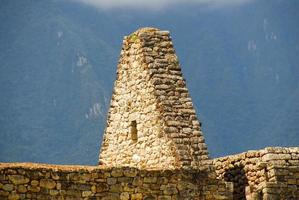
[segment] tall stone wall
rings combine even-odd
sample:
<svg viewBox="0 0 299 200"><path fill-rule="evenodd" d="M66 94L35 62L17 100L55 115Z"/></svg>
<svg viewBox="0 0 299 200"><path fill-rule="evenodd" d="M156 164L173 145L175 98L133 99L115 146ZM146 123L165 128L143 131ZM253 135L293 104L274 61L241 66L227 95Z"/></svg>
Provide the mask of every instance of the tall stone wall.
<svg viewBox="0 0 299 200"><path fill-rule="evenodd" d="M233 183L234 187L233 193L234 199L244 199L251 200L255 199L260 200L264 199L265 200L299 199L299 148L297 147L291 148L271 147L256 151L251 151L240 154L214 159L214 163L216 172L218 178Z"/></svg>
<svg viewBox="0 0 299 200"><path fill-rule="evenodd" d="M189 170L141 170L129 167L116 168L104 167L70 166L44 165L38 164L22 163L16 164L0 163L0 199L8 199L12 200L23 199L34 199L38 200L45 199L52 199L69 200L73 199L116 200L184 200L188 199L193 200L199 200L203 199L210 200L227 200L231 199L231 185L218 181L212 176L209 173Z"/></svg>
<svg viewBox="0 0 299 200"><path fill-rule="evenodd" d="M105 131L100 154L100 159L99 163L108 166L132 166L140 168L172 169L183 167L204 167L208 158L208 154L206 145L200 129L200 124L196 117L195 111L184 80L182 74L169 33L169 32L151 28L144 28L138 30L124 39L117 71L117 75L107 121L107 127Z"/></svg>

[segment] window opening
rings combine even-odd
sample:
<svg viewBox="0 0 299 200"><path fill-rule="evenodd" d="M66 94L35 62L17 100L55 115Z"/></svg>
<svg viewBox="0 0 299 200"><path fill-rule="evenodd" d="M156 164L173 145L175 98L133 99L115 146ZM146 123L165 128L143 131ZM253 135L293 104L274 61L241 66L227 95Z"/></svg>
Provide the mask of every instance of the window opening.
<svg viewBox="0 0 299 200"><path fill-rule="evenodd" d="M131 130L130 129L131 135L131 139L134 141L132 142L137 142L138 139L137 134L137 123L135 120L131 122L130 128Z"/></svg>

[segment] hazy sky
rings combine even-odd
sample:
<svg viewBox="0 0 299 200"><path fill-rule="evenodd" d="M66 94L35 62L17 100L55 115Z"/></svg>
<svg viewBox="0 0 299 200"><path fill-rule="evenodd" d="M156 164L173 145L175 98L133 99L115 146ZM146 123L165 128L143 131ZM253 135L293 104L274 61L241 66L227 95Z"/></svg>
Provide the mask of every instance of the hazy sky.
<svg viewBox="0 0 299 200"><path fill-rule="evenodd" d="M166 8L173 5L179 5L192 4L196 6L216 7L219 8L229 6L238 6L255 1L253 0L72 0L84 3L88 5L94 6L100 9L108 9L120 8L125 8L148 9L161 9Z"/></svg>

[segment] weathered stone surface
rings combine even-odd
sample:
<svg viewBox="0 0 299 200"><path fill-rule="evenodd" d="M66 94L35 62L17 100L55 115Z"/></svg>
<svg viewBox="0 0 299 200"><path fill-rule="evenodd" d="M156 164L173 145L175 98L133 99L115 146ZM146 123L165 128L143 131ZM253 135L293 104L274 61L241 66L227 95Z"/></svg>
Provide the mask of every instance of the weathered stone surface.
<svg viewBox="0 0 299 200"><path fill-rule="evenodd" d="M95 185L92 185L91 188L92 193L96 193L97 189Z"/></svg>
<svg viewBox="0 0 299 200"><path fill-rule="evenodd" d="M144 179L144 183L156 183L157 181L157 177L145 177Z"/></svg>
<svg viewBox="0 0 299 200"><path fill-rule="evenodd" d="M39 185L39 181L35 180L32 180L31 183L32 186L38 186Z"/></svg>
<svg viewBox="0 0 299 200"><path fill-rule="evenodd" d="M81 191L70 189L71 190L66 190L66 195L72 197L76 197L77 199L81 197Z"/></svg>
<svg viewBox="0 0 299 200"><path fill-rule="evenodd" d="M299 193L297 188L297 192L291 194L288 190L296 186L299 176L294 176L293 172L299 172L299 161L297 164L298 159L296 156L299 152L295 153L297 148L269 147L259 151L251 151L236 155L215 159L214 162L218 178L233 182L233 192L240 197L245 197L244 189L247 188L246 195L249 199L255 199L256 195L263 191L264 195L264 198L272 198L285 199L298 197ZM289 152L294 152L294 156Z"/></svg>
<svg viewBox="0 0 299 200"><path fill-rule="evenodd" d="M51 189L55 188L56 184L57 183L53 180L49 179L41 179L40 182L40 187L45 187L43 188Z"/></svg>
<svg viewBox="0 0 299 200"><path fill-rule="evenodd" d="M116 184L117 180L117 178L107 178L107 182L109 185L113 185Z"/></svg>
<svg viewBox="0 0 299 200"><path fill-rule="evenodd" d="M26 193L27 191L27 190L26 186L22 185L19 185L17 191L20 193Z"/></svg>
<svg viewBox="0 0 299 200"><path fill-rule="evenodd" d="M123 192L122 194L121 192L120 199L121 200L129 200L130 198L130 194L127 192Z"/></svg>
<svg viewBox="0 0 299 200"><path fill-rule="evenodd" d="M114 177L119 177L123 176L123 170L121 169L113 169L111 173L111 176Z"/></svg>
<svg viewBox="0 0 299 200"><path fill-rule="evenodd" d="M159 195L158 200L171 200L172 199L171 196L167 196L166 195L162 196L160 196Z"/></svg>
<svg viewBox="0 0 299 200"><path fill-rule="evenodd" d="M50 190L49 193L51 196L55 196L59 194L59 191L57 190Z"/></svg>
<svg viewBox="0 0 299 200"><path fill-rule="evenodd" d="M8 197L8 200L19 200L20 199L20 195L15 193L11 193Z"/></svg>
<svg viewBox="0 0 299 200"><path fill-rule="evenodd" d="M82 197L88 197L92 195L92 192L90 191L83 191L82 193Z"/></svg>
<svg viewBox="0 0 299 200"><path fill-rule="evenodd" d="M120 193L122 191L122 187L121 184L114 184L110 186L110 190L111 192Z"/></svg>
<svg viewBox="0 0 299 200"><path fill-rule="evenodd" d="M121 165L142 168L171 169L177 168L181 166L192 167L201 167L205 166L203 161L208 159L208 153L205 145L191 145L194 144L205 143L200 128L200 124L196 118L194 109L183 78L177 57L174 52L173 46L169 34L161 36L161 31L157 29L151 29L145 28L138 30L124 39L122 50L117 72L117 78L107 120L107 125L100 155L100 163L107 166L116 166ZM182 145L181 140L173 140L179 138L190 145L183 151L174 151ZM131 124L135 124L133 128ZM194 132L198 134L191 134Z"/></svg>
<svg viewBox="0 0 299 200"><path fill-rule="evenodd" d="M132 194L131 197L132 200L142 200L143 199L143 195L140 193L136 193L138 194Z"/></svg>
<svg viewBox="0 0 299 200"><path fill-rule="evenodd" d="M9 192L7 191L0 190L0 197L7 197L9 194Z"/></svg>
<svg viewBox="0 0 299 200"><path fill-rule="evenodd" d="M135 177L137 175L138 171L136 169L132 168L129 168L124 170L124 175L128 177Z"/></svg>
<svg viewBox="0 0 299 200"><path fill-rule="evenodd" d="M168 195L173 195L178 193L178 191L175 185L173 186L167 186L164 188L163 189L163 194Z"/></svg>
<svg viewBox="0 0 299 200"><path fill-rule="evenodd" d="M98 185L97 183L96 190L98 193L105 192L109 190L109 188L108 184L104 183L99 183Z"/></svg>
<svg viewBox="0 0 299 200"><path fill-rule="evenodd" d="M6 184L4 185L3 185L2 189L5 191L12 191L14 187L12 184Z"/></svg>
<svg viewBox="0 0 299 200"><path fill-rule="evenodd" d="M41 190L40 187L36 186L28 186L28 191L35 193L41 192L39 191Z"/></svg>
<svg viewBox="0 0 299 200"><path fill-rule="evenodd" d="M29 182L29 178L25 177L22 175L10 175L8 176L10 181L14 183L15 185L28 183Z"/></svg>

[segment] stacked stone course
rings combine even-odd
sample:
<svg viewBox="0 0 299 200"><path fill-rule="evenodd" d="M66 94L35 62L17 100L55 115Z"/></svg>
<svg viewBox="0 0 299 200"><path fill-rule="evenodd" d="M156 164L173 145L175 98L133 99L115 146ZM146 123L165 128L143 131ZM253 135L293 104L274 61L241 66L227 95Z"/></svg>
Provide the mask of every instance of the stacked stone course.
<svg viewBox="0 0 299 200"><path fill-rule="evenodd" d="M72 199L113 200L240 200L299 200L299 147L289 148L276 147L213 159L209 159L206 145L185 82L168 31L163 31L153 28L144 28L138 30L124 39L112 98L107 120L107 124L100 153L99 166L65 166L25 163L0 163L0 199L16 200L21 199L53 199L68 200Z"/></svg>

